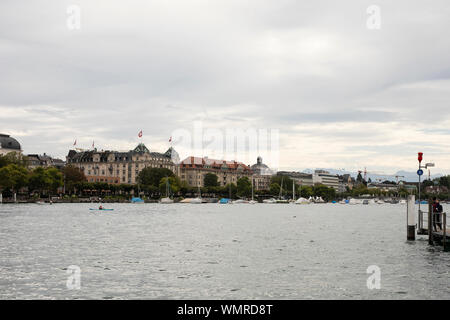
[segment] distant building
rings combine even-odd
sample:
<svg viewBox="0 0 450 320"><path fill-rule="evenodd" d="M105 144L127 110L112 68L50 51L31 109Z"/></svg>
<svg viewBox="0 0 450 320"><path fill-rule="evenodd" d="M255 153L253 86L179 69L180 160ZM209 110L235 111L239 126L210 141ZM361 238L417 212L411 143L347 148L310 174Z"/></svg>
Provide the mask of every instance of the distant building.
<svg viewBox="0 0 450 320"><path fill-rule="evenodd" d="M355 183L355 179L350 176L352 175L348 174L343 174L345 175L338 176L339 180L339 191L337 192L342 193L347 192L347 190L352 190Z"/></svg>
<svg viewBox="0 0 450 320"><path fill-rule="evenodd" d="M438 186L428 186L425 188L425 192L431 194L448 193L449 191L449 190L446 186L442 186L436 185Z"/></svg>
<svg viewBox="0 0 450 320"><path fill-rule="evenodd" d="M263 163L262 157L258 156L260 157L257 157L257 163L251 166L252 176L253 178L254 190L269 190L270 186L271 178L274 173L273 172L267 165Z"/></svg>
<svg viewBox="0 0 450 320"><path fill-rule="evenodd" d="M22 152L20 143L14 138L9 135L5 134L0 134L0 155L5 155L11 152L15 152L21 154Z"/></svg>
<svg viewBox="0 0 450 320"><path fill-rule="evenodd" d="M145 145L141 143L133 150L127 152L109 151L97 151L96 149L89 151L83 151L79 152L75 150L70 150L67 159L67 164L73 165L79 168L83 171L89 182L104 182L112 184L126 183L129 184L136 184L138 175L144 168L167 168L177 174L177 167L173 160L178 158L178 155L172 147L164 153L150 152Z"/></svg>
<svg viewBox="0 0 450 320"><path fill-rule="evenodd" d="M204 187L204 176L208 173L212 173L218 176L218 180L220 187L232 183L236 184L238 179L246 176L251 180L252 172L250 167L240 162L232 161L210 159L206 157L203 158L190 156L180 163L179 174L180 179L187 182L190 187Z"/></svg>
<svg viewBox="0 0 450 320"><path fill-rule="evenodd" d="M313 186L314 184L313 179L313 175L311 174L300 172L279 171L278 170L277 175L282 176L286 176L290 178L295 181L296 184L300 186Z"/></svg>
<svg viewBox="0 0 450 320"><path fill-rule="evenodd" d="M39 167L45 167L43 168L51 167L55 167L59 169L63 168L65 164L66 163L62 160L53 158L45 153L43 155L33 154L31 154L27 155L28 166L31 170L32 169Z"/></svg>
<svg viewBox="0 0 450 320"><path fill-rule="evenodd" d="M331 174L327 171L323 170L315 170L314 174L313 175L313 183L316 184L322 184L328 187L334 188L338 193L339 191L339 178L336 174Z"/></svg>
<svg viewBox="0 0 450 320"><path fill-rule="evenodd" d="M394 191L394 192L398 191L398 185L394 184L382 183L369 183L367 186L368 189L378 189L382 191L387 191L385 192Z"/></svg>

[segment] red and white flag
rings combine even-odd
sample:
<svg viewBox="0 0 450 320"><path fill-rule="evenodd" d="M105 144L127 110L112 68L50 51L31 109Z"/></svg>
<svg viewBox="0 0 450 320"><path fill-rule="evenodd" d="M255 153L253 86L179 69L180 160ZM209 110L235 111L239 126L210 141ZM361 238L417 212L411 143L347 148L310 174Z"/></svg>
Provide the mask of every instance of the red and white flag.
<svg viewBox="0 0 450 320"><path fill-rule="evenodd" d="M73 145L75 146L77 143L77 141L76 138Z"/></svg>
<svg viewBox="0 0 450 320"><path fill-rule="evenodd" d="M169 140L169 142L172 142L172 137L170 137Z"/></svg>
<svg viewBox="0 0 450 320"><path fill-rule="evenodd" d="M92 148L96 147L94 146L94 142L93 140L92 147Z"/></svg>
<svg viewBox="0 0 450 320"><path fill-rule="evenodd" d="M141 130L138 135L139 138L142 138L143 134L143 131Z"/></svg>

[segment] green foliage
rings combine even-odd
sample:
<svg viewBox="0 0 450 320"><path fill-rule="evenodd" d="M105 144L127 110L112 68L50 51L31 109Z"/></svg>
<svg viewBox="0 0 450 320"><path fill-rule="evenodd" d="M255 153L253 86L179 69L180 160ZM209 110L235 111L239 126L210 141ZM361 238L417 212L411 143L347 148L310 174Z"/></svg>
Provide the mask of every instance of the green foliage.
<svg viewBox="0 0 450 320"><path fill-rule="evenodd" d="M238 179L237 184L237 196L242 197L250 197L251 195L251 182L249 178L247 177L242 177Z"/></svg>
<svg viewBox="0 0 450 320"><path fill-rule="evenodd" d="M166 182L168 179L169 183L169 194L177 194L180 190L181 187L180 186L181 182L179 178L175 176L171 177L166 177L162 178L159 186L159 190L161 193L161 194L165 195L166 191Z"/></svg>
<svg viewBox="0 0 450 320"><path fill-rule="evenodd" d="M25 169L28 165L28 159L27 157L22 155L15 152L11 152L5 155L0 155L0 168L6 167L7 166L11 164L14 164L21 167L25 167Z"/></svg>
<svg viewBox="0 0 450 320"><path fill-rule="evenodd" d="M139 174L137 178L138 182L139 183L143 185L150 186L150 185L159 188L160 183L162 178L167 177L173 177L174 173L170 170L166 168L144 168Z"/></svg>
<svg viewBox="0 0 450 320"><path fill-rule="evenodd" d="M27 169L16 164L9 164L1 168L0 169L0 189L10 190L17 191L24 187L28 184L28 173Z"/></svg>
<svg viewBox="0 0 450 320"><path fill-rule="evenodd" d="M315 185L313 189L314 196L321 197L325 200L328 201L334 199L336 196L336 192L334 188L325 186L326 185L319 184L317 185Z"/></svg>
<svg viewBox="0 0 450 320"><path fill-rule="evenodd" d="M218 177L218 176L212 173L206 173L204 177L204 186L207 187L215 187L219 186Z"/></svg>
<svg viewBox="0 0 450 320"><path fill-rule="evenodd" d="M82 171L78 168L71 165L68 165L62 169L62 172L64 176L66 185L66 190L74 191L72 190L74 190L77 183L87 181L86 176L85 176L83 171Z"/></svg>

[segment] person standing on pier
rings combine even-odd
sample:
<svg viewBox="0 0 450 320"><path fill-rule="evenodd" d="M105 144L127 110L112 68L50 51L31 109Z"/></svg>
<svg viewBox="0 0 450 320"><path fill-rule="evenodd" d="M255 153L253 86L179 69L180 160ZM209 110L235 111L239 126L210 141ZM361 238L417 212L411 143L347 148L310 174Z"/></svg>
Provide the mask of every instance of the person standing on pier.
<svg viewBox="0 0 450 320"><path fill-rule="evenodd" d="M441 217L443 210L443 208L439 201L440 200L435 197L433 198L433 202L434 202L432 207L433 215L433 223L434 231L437 231L437 226L439 226L439 229L442 230L442 226Z"/></svg>

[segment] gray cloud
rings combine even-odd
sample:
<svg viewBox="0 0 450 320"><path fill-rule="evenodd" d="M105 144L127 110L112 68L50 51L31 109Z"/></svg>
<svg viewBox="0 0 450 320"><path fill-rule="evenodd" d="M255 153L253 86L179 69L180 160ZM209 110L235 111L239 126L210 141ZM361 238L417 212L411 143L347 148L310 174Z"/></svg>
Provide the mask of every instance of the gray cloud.
<svg viewBox="0 0 450 320"><path fill-rule="evenodd" d="M136 142L137 131L144 129L146 142L152 147L164 149L173 130L180 128L191 129L193 120L203 120L206 126L280 128L283 158L280 166L306 168L315 163L323 167L349 167L357 161L366 162L382 170L391 168L392 164L383 155L389 151L399 169L415 167L413 153L432 144L443 152L442 156L432 153L439 160L442 171L450 172L448 157L450 114L448 103L450 96L450 42L446 34L450 27L448 1L438 0L431 4L420 1L378 1L382 19L381 30L371 31L366 28L367 8L372 1L327 1L301 2L292 0L272 1L127 1L76 1L82 11L81 30L71 31L66 26L68 1L43 1L35 2L6 0L0 3L0 131L15 135L22 143L26 153L47 152L63 157L75 138L88 147L93 141L106 148L131 148ZM329 157L324 156L323 148L331 145Z"/></svg>

